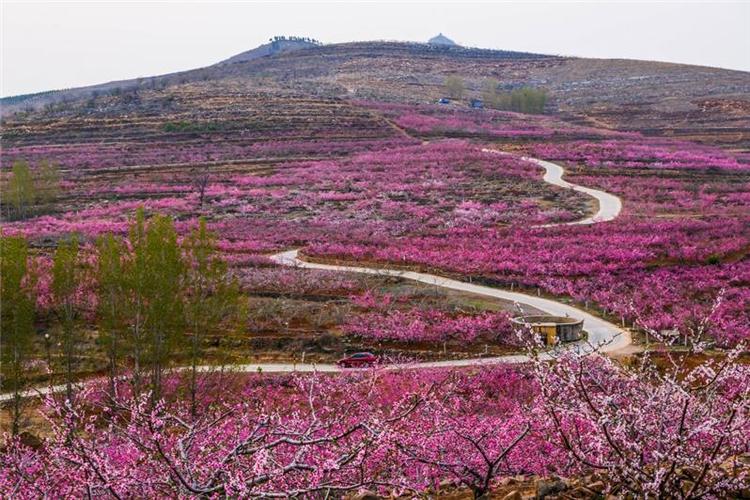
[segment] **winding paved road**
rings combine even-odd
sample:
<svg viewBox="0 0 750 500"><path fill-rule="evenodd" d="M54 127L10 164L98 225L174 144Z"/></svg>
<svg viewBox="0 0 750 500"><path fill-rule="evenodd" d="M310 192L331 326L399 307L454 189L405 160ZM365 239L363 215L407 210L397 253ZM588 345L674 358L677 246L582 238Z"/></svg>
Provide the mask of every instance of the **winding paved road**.
<svg viewBox="0 0 750 500"><path fill-rule="evenodd" d="M568 344L572 349L589 350L593 346L601 346L601 352L610 353L627 347L632 341L629 333L614 324L592 315L578 308L549 299L456 280L431 274L400 270L324 264L304 261L299 258L298 250L291 250L270 256L272 260L278 264L309 269L316 269L343 272L351 272L385 276L391 276L415 281L439 287L491 297L529 305L546 313L557 316L568 316L584 320L584 327L588 334L588 345L581 343ZM425 367L452 366L463 366L498 363L514 363L527 361L527 357L523 355L508 355L498 357L419 363L412 366Z"/></svg>
<svg viewBox="0 0 750 500"><path fill-rule="evenodd" d="M546 171L543 178L545 182L565 188L584 193L596 199L599 205L598 211L592 216L581 220L569 222L561 224L547 224L540 227L549 227L559 225L587 225L614 220L620 214L622 207L621 199L616 196L606 192L570 183L562 179L565 170L559 165L543 160L523 157L523 159L531 162L543 167Z"/></svg>
<svg viewBox="0 0 750 500"><path fill-rule="evenodd" d="M595 346L600 346L600 352L610 353L628 347L632 342L630 333L611 323L572 306L544 298L460 281L431 274L400 270L324 264L304 261L299 258L298 250L290 250L270 256L277 264L304 268L399 277L439 287L526 304L552 315L573 317L584 320L584 327L589 335L587 343L566 343L565 348L588 352ZM622 205L618 197L605 192L573 184L563 180L564 169L560 166L547 161L524 157L521 159L537 164L545 169L543 180L548 183L588 194L598 200L599 210L592 216L578 221L556 224L547 224L539 227L581 224L591 224L613 220L619 215ZM390 369L414 369L477 366L505 363L522 363L529 359L524 355L507 355L505 356L417 363L405 365L389 365ZM337 365L329 364L265 363L257 364L232 365L230 369L242 372L252 372L261 371L265 373L302 372L337 372L341 370ZM25 390L24 397L65 391L64 385ZM0 394L0 402L10 400L13 394ZM200 371L209 371L217 368L210 366L201 366ZM508 154L489 148L482 151L500 154Z"/></svg>
<svg viewBox="0 0 750 500"><path fill-rule="evenodd" d="M549 227L569 225L587 225L614 220L619 215L622 209L622 203L619 197L603 191L574 184L566 181L562 179L565 172L563 167L554 163L548 161L527 157L520 157L520 159L533 163L545 169L543 180L550 184L584 193L596 199L598 203L598 211L590 217L575 221L563 223L554 223L541 225L537 227ZM483 152L505 155L510 154L499 150L484 148Z"/></svg>
<svg viewBox="0 0 750 500"><path fill-rule="evenodd" d="M572 306L545 298L469 283L431 274L400 270L324 264L304 261L299 258L298 250L291 250L270 256L272 260L278 264L303 268L345 272L351 272L398 277L444 288L502 299L528 305L555 316L568 316L584 320L584 328L589 333L587 343L567 343L566 348L587 352L596 345L602 353L611 353L625 348L633 342L630 333L614 324ZM593 216L573 222L546 224L538 227L546 227L570 225L587 225L614 220L620 213L623 205L619 197L606 192L563 181L564 168L552 162L522 156L521 159L545 168L543 180L550 184L584 193L598 200L598 210ZM524 355L508 355L506 356L418 363L410 366L418 368L474 366L486 364L526 362L528 358ZM269 369L256 365L248 365L268 371L287 371L288 365L269 365ZM324 371L338 371L335 365L317 365L317 369ZM484 152L507 155L508 153L492 149L483 149ZM298 370L312 368L307 366L296 365Z"/></svg>

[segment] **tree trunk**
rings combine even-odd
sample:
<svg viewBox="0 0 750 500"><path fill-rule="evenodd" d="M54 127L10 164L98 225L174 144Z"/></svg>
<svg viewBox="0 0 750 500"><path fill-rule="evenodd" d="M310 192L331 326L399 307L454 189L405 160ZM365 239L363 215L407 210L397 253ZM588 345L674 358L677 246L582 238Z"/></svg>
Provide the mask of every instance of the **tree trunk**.
<svg viewBox="0 0 750 500"><path fill-rule="evenodd" d="M196 400L197 386L196 374L197 370L198 332L197 324L194 324L192 341L191 364L191 381L190 385L191 401L191 416L195 419L197 412L197 404Z"/></svg>
<svg viewBox="0 0 750 500"><path fill-rule="evenodd" d="M66 346L66 396L68 400L72 402L73 391L72 384L73 371L72 360L72 339L70 339L70 334L66 334L67 339Z"/></svg>
<svg viewBox="0 0 750 500"><path fill-rule="evenodd" d="M114 397L116 388L115 384L117 371L116 365L117 347L117 338L113 331L110 334L111 336L109 358L109 378L110 392L113 398Z"/></svg>
<svg viewBox="0 0 750 500"><path fill-rule="evenodd" d="M133 373L133 391L135 396L140 395L141 389L141 333L141 301L139 296L136 300L136 317L133 332L133 360L134 364Z"/></svg>
<svg viewBox="0 0 750 500"><path fill-rule="evenodd" d="M17 343L14 347L13 376L12 375L13 384L13 402L12 425L12 435L17 436L20 430L21 408L20 379L20 371L19 367L20 361L20 355Z"/></svg>
<svg viewBox="0 0 750 500"><path fill-rule="evenodd" d="M162 352L163 336L160 330L154 335L152 367L152 403L155 407L161 396L161 375L162 369L161 365L162 357Z"/></svg>

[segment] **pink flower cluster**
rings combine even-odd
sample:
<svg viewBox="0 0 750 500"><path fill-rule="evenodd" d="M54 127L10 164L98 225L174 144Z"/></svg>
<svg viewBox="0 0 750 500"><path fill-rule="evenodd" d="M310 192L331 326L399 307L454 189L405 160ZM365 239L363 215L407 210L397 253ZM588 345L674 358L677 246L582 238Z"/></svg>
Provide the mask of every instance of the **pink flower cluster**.
<svg viewBox="0 0 750 500"><path fill-rule="evenodd" d="M166 381L167 402L151 407L147 397L131 397L124 383L115 404L93 385L68 405L49 397L43 410L53 430L38 446L29 447L16 440L7 441L0 459L0 491L14 491L19 497L44 496L166 497L187 495L253 497L311 496L325 491L342 493L373 488L382 493L417 495L446 482L484 494L503 475L556 473L565 476L600 471L644 489L656 489L674 459L683 467L699 468L708 462L703 486L718 494L746 484L747 478L722 475L719 466L747 449L743 438L750 430L747 410L732 411L748 392L748 373L735 363L719 374L710 402L655 380L635 377L595 358L564 359L552 366L544 363L527 368L495 367L469 371L411 370L304 376L243 375L239 378L203 374L205 386L198 419L191 416L184 401L171 399L182 381L174 373ZM588 400L578 393L587 390ZM699 380L713 376L708 371Z"/></svg>
<svg viewBox="0 0 750 500"><path fill-rule="evenodd" d="M571 296L583 303L588 301L606 311L632 320L638 313L652 325L667 329L684 326L694 320L697 313L705 312L716 294L722 290L732 298L721 310L712 332L719 341L727 344L750 336L750 262L744 260L721 263L722 256L740 254L747 248L746 226L738 221L726 220L722 223L669 221L655 223L631 221L627 224L621 222L588 227L565 227L553 230L531 230L523 228L502 231L465 229L450 232L441 237L409 238L389 245L339 244L321 244L308 247L306 253L315 256L336 257L350 261L410 263L437 272L482 276L507 287L512 283L529 287L540 287L553 294ZM715 255L719 256L717 263L711 262Z"/></svg>
<svg viewBox="0 0 750 500"><path fill-rule="evenodd" d="M182 233L199 214L207 217L229 262L238 267L270 265L262 254L300 246L311 256L419 267L481 279L507 286L513 283L569 297L632 320L635 310L644 311L650 324L664 329L690 323L721 288L728 298L714 328L714 336L723 344L750 337L747 249L750 245L750 182L747 158L705 146L569 126L553 117L394 104L360 103L375 113L415 131L480 139L491 135L524 131L556 140L533 143L528 135L521 143L527 153L565 163L569 180L621 196L624 210L616 221L584 227L533 228L537 224L570 221L587 216L592 210L588 196L542 183L538 166L507 156L488 153L465 140L436 140L423 144L407 137L396 138L391 127L348 137L250 141L218 135L213 142L180 135L176 140L36 145L22 141L3 150L3 161L28 154L32 160L43 158L65 162L66 197L52 214L3 224L5 234L23 234L37 243L75 232L89 239L110 231L122 234L136 205L174 216ZM202 205L194 184L196 171L180 167L166 174L158 168L141 169L138 177L110 170L104 179L86 168L109 164L112 170L129 164L190 162L199 168L214 160L226 163L210 171ZM258 160L273 156L267 163L244 165L243 160ZM298 151L317 155L313 162L298 156Z"/></svg>
<svg viewBox="0 0 750 500"><path fill-rule="evenodd" d="M525 114L487 109L483 110L427 105L418 105L390 104L364 101L359 104L381 112L399 126L415 134L428 136L475 137L486 139L515 140L543 140L569 138L602 139L616 137L637 137L638 134L626 133L573 125L550 116Z"/></svg>
<svg viewBox="0 0 750 500"><path fill-rule="evenodd" d="M474 315L454 315L438 310L413 309L408 311L395 310L384 312L372 312L350 317L342 327L346 334L377 341L388 340L407 342L423 342L457 340L467 342L473 342L480 339L508 344L514 343L513 329L509 314L502 312L486 312Z"/></svg>
<svg viewBox="0 0 750 500"><path fill-rule="evenodd" d="M274 292L284 294L328 294L341 293L345 294L360 290L363 286L346 274L329 271L310 270L272 267L272 268L239 269L235 271L244 289L256 291Z"/></svg>
<svg viewBox="0 0 750 500"><path fill-rule="evenodd" d="M387 140L364 139L343 141L320 140L252 142L244 140L237 142L226 140L219 142L196 141L187 143L183 142L156 142L108 144L92 143L76 143L52 146L21 146L5 148L2 153L3 163L11 164L14 159L25 159L33 164L45 159L80 174L88 170L117 169L132 166L178 164L200 164L216 162L226 162L251 158L257 158L327 156L413 144L415 141L394 138Z"/></svg>
<svg viewBox="0 0 750 500"><path fill-rule="evenodd" d="M575 219L584 197L565 190L553 190L553 198L574 210L544 208L539 200L550 196L538 176L539 168L524 162L487 153L460 140L433 144L394 148L358 154L347 160L304 162L291 162L267 175L212 175L205 191L203 213L223 216L215 226L224 237L223 246L229 250L253 245L256 252L335 235L350 239L353 233L404 235L440 230L447 226L507 224L531 220L539 222ZM22 233L33 240L75 231L92 238L108 230L121 231L123 220L140 205L149 211L189 218L200 211L198 195L189 182L195 172L185 171L182 177L146 182L131 181L126 175L121 183L82 184L79 195L84 199L98 198L98 202L73 207L62 213L7 224L8 233Z"/></svg>
<svg viewBox="0 0 750 500"><path fill-rule="evenodd" d="M68 408L49 399L46 410L53 432L37 450L12 441L0 457L0 490L26 494L45 492L67 497L91 492L96 495L153 497L172 496L187 491L242 497L302 495L353 484L355 490L381 482L383 491L404 491L427 488L442 477L457 481L470 480L470 472L444 471L416 458L442 448L452 459L484 471L482 455L476 448L461 445L462 436L480 436L492 427L493 438L482 445L482 452L497 454L514 439L526 420L519 395L532 393L531 383L511 369L499 368L475 377L435 372L402 374L378 373L324 377L249 375L241 386L207 391L201 418L195 421L181 401L150 408L147 397L131 398L123 386L117 410L113 412L97 388L88 389ZM535 438L523 441L503 465L513 471L542 472L555 454L553 445ZM485 383L495 388L490 397ZM175 385L174 376L167 386Z"/></svg>
<svg viewBox="0 0 750 500"><path fill-rule="evenodd" d="M577 141L561 143L540 143L529 147L532 155L553 160L562 160L594 167L615 167L661 169L697 169L746 170L750 169L750 164L741 162L735 157L717 148L681 141L658 139L638 140L620 139L597 142Z"/></svg>

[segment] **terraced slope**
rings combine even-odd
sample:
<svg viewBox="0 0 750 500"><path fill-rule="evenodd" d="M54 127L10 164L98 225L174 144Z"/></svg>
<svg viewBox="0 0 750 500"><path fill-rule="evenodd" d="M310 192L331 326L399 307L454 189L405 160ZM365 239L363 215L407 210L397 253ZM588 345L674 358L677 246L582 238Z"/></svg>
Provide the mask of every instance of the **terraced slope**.
<svg viewBox="0 0 750 500"><path fill-rule="evenodd" d="M478 97L486 80L495 79L506 89L528 86L545 88L551 97L547 112L558 114L571 122L612 129L641 131L653 135L672 136L746 149L750 140L750 73L723 69L644 61L574 58L506 51L395 42L356 42L303 48L295 50L274 52L258 48L209 67L160 76L108 83L90 87L4 100L4 115L27 108L91 98L95 94L153 90L191 82L215 82L223 80L239 80L251 89L330 98L350 98L415 103L433 102L444 95L443 83L447 76L454 75L464 79L467 90L465 98Z"/></svg>

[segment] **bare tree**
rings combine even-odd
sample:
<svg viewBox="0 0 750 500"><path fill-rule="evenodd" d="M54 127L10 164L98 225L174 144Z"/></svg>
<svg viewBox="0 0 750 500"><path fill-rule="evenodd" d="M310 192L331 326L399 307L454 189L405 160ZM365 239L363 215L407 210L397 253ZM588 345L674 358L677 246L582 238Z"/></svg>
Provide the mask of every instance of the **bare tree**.
<svg viewBox="0 0 750 500"><path fill-rule="evenodd" d="M192 184L195 191L198 195L199 205L199 209L203 208L205 197L205 193L211 178L209 164L193 170L192 177Z"/></svg>
<svg viewBox="0 0 750 500"><path fill-rule="evenodd" d="M514 433L501 432L496 428L486 425L481 420L474 420L463 417L453 419L430 430L431 434L417 446L399 443L399 449L406 455L415 461L438 470L447 477L452 478L472 491L474 498L482 498L489 492L494 481L500 477L514 472L507 464L507 457L528 434L532 428L528 423ZM506 443L501 443L498 439L499 434L510 436Z"/></svg>
<svg viewBox="0 0 750 500"><path fill-rule="evenodd" d="M747 437L750 433L750 394L748 368L737 361L746 347L742 344L726 351L715 351L706 357L706 336L711 320L721 301L719 297L708 315L685 332L686 346L675 349L666 345L658 353L647 352L632 366L622 365L610 357L598 355L599 345L579 352L570 349L551 354L552 362L531 348L533 371L539 387L544 412L552 424L549 439L557 443L583 471L599 471L608 479L608 493L625 496L693 499L725 495L748 486L747 470L743 471L737 464L741 454L747 452ZM695 366L690 363L699 357L708 359ZM652 330L650 334L659 340L659 333ZM660 338L666 344L672 340Z"/></svg>

